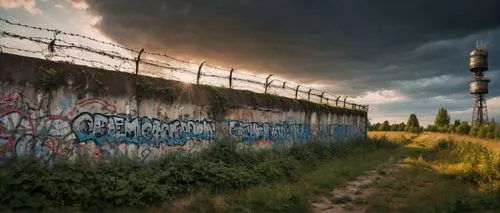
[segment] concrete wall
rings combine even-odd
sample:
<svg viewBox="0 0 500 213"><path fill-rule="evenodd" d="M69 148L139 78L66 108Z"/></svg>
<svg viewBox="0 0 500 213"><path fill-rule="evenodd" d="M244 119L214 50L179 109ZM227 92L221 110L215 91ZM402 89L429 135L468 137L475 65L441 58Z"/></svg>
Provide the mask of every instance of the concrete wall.
<svg viewBox="0 0 500 213"><path fill-rule="evenodd" d="M57 63L1 53L0 61L0 159L30 155L34 154L44 161L51 161L62 157L74 159L81 153L87 153L96 158L104 158L125 155L145 161L156 158L176 150L191 152L205 148L218 139L227 139L244 146L259 148L284 147L315 140L336 141L366 137L366 112L356 110L340 109L312 103L250 92L193 85L118 72L108 71L65 63ZM225 109L222 114L218 115L216 109Z"/></svg>

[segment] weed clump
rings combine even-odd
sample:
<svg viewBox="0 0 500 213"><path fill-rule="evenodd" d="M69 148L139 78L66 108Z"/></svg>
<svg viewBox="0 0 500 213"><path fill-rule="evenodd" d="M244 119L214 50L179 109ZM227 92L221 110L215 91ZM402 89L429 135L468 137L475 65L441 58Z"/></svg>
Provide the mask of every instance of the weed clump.
<svg viewBox="0 0 500 213"><path fill-rule="evenodd" d="M476 185L492 183L495 180L499 179L500 175L498 169L498 155L480 143L466 142L459 142L448 139L445 139L438 141L433 151L438 161L440 161L459 165L462 169L463 173L458 173L457 177L468 181Z"/></svg>
<svg viewBox="0 0 500 213"><path fill-rule="evenodd" d="M54 69L50 67L47 67L41 66L38 71L37 73L38 83L40 87L46 91L52 90L57 88L63 76L61 72Z"/></svg>

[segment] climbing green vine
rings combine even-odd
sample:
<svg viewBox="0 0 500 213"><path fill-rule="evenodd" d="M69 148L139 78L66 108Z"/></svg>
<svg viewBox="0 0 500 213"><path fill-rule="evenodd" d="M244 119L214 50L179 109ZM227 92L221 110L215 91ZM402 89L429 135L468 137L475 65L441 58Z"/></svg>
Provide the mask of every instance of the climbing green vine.
<svg viewBox="0 0 500 213"><path fill-rule="evenodd" d="M231 107L229 100L225 93L219 90L215 89L215 96L210 110L210 114L212 115L215 120L220 120L230 111Z"/></svg>
<svg viewBox="0 0 500 213"><path fill-rule="evenodd" d="M153 98L154 95L156 100L157 99L167 103L171 103L175 101L178 97L178 91L173 87L165 83L156 84L153 82L149 80L145 79L141 79L136 81L136 94L137 102L140 102L144 100Z"/></svg>
<svg viewBox="0 0 500 213"><path fill-rule="evenodd" d="M42 88L47 91L57 88L59 83L62 78L62 73L50 67L46 67L42 66L38 69L37 75L38 81L38 85Z"/></svg>

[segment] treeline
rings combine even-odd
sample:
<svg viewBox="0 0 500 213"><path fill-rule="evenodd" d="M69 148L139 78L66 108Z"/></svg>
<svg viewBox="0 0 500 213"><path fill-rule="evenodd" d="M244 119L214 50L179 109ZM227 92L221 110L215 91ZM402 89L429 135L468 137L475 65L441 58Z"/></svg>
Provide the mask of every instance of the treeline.
<svg viewBox="0 0 500 213"><path fill-rule="evenodd" d="M369 124L369 131L404 131L416 133L419 133L423 131L431 132L452 133L477 137L495 139L500 139L500 125L493 120L487 123L479 125L472 125L466 121L456 120L451 124L451 118L447 111L443 106L438 111L433 125L429 125L424 128L419 125L418 120L414 114L411 115L407 123L402 123L390 124L387 120L382 123ZM409 125L411 121L411 127Z"/></svg>
<svg viewBox="0 0 500 213"><path fill-rule="evenodd" d="M439 109L434 122L434 125L428 125L425 130L431 132L451 133L455 133L463 135L468 135L476 137L486 138L493 139L500 139L500 125L493 120L487 123L479 125L472 125L465 121L456 120L451 124L451 119L446 109L443 107Z"/></svg>
<svg viewBox="0 0 500 213"><path fill-rule="evenodd" d="M406 124L404 122L396 124L390 124L387 120L382 123L369 124L369 131L403 131L415 133L420 133L423 131L423 127L420 126L418 119L415 114L411 114Z"/></svg>

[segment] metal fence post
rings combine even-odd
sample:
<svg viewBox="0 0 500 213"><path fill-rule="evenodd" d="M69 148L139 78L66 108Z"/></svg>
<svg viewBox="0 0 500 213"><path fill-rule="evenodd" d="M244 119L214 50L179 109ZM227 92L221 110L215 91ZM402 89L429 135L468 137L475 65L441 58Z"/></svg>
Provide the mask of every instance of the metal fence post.
<svg viewBox="0 0 500 213"><path fill-rule="evenodd" d="M338 102L341 96L338 96L336 100L336 102L335 106L338 106Z"/></svg>
<svg viewBox="0 0 500 213"><path fill-rule="evenodd" d="M270 74L266 79L264 86L265 86L265 93L267 93L267 88L269 84L268 82L270 77L274 75L272 74Z"/></svg>
<svg viewBox="0 0 500 213"><path fill-rule="evenodd" d="M346 100L348 96L345 97L343 103L344 101L343 105L344 109L346 105Z"/></svg>
<svg viewBox="0 0 500 213"><path fill-rule="evenodd" d="M142 54L144 51L144 49L141 49L139 52L136 62L136 75L138 75L139 71L139 66L140 58Z"/></svg>
<svg viewBox="0 0 500 213"><path fill-rule="evenodd" d="M234 69L233 67L230 72L229 79L229 88L232 88L232 76Z"/></svg>
<svg viewBox="0 0 500 213"><path fill-rule="evenodd" d="M265 94L267 94L267 90L270 84L273 84L271 83L275 80L272 80L266 85L265 90Z"/></svg>
<svg viewBox="0 0 500 213"><path fill-rule="evenodd" d="M197 85L199 85L200 75L201 77L201 71L203 66L205 62L202 62L199 67L197 75Z"/></svg>
<svg viewBox="0 0 500 213"><path fill-rule="evenodd" d="M311 88L308 92L308 101L310 101L310 94L312 90Z"/></svg>
<svg viewBox="0 0 500 213"><path fill-rule="evenodd" d="M295 95L295 99L297 99L298 95L298 93L299 87L302 85L298 85L296 88Z"/></svg>
<svg viewBox="0 0 500 213"><path fill-rule="evenodd" d="M283 82L282 88L285 89L286 82Z"/></svg>
<svg viewBox="0 0 500 213"><path fill-rule="evenodd" d="M325 93L326 92L323 92L320 97L320 103L322 103L323 97Z"/></svg>

